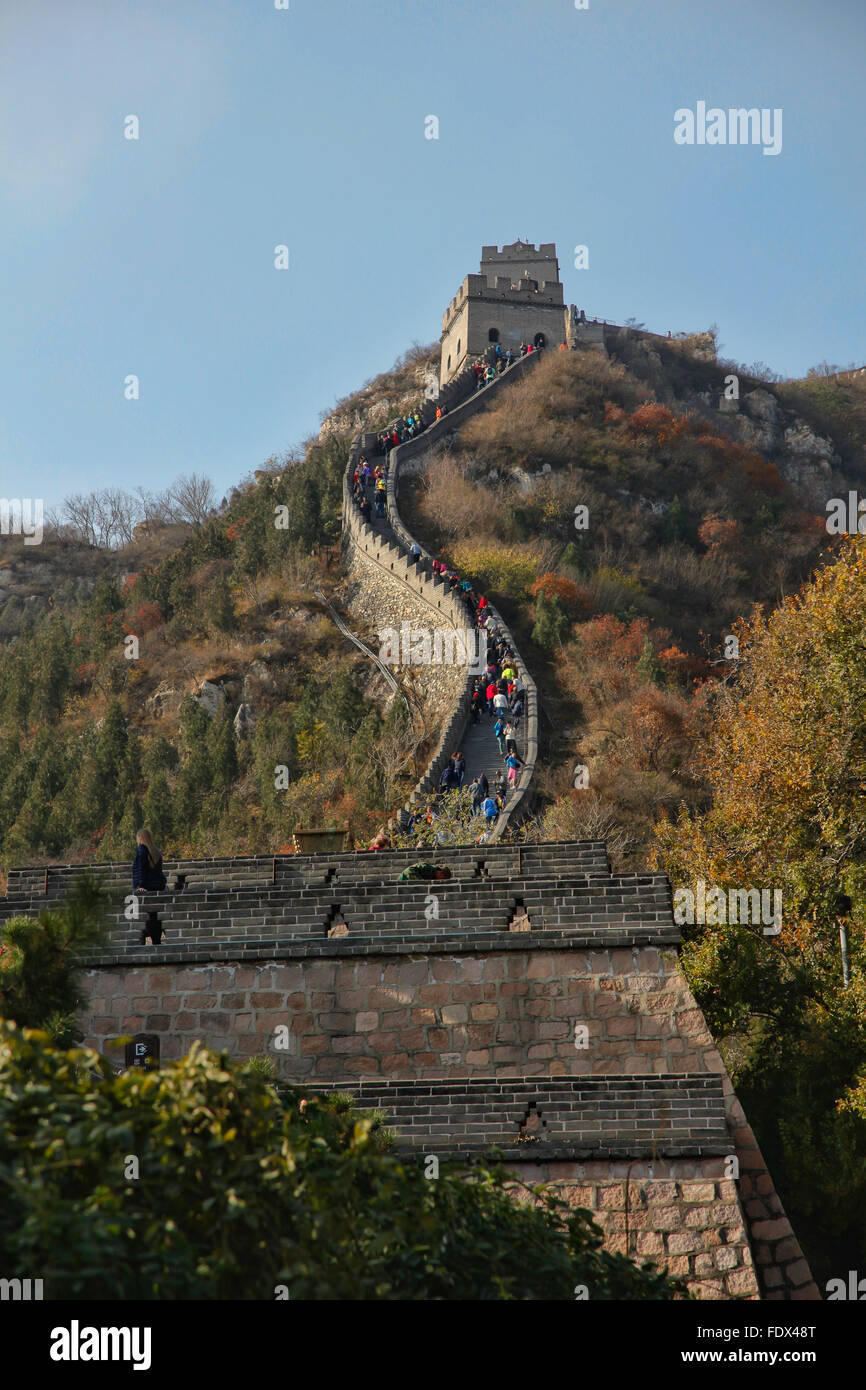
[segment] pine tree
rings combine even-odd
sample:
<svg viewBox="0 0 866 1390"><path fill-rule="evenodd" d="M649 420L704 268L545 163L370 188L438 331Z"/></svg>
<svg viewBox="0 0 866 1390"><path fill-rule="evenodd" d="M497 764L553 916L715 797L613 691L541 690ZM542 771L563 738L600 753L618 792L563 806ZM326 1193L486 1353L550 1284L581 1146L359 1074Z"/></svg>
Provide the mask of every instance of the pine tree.
<svg viewBox="0 0 866 1390"><path fill-rule="evenodd" d="M663 670L656 654L651 638L648 634L644 641L642 652L637 664L637 670L642 680L648 684L662 685Z"/></svg>
<svg viewBox="0 0 866 1390"><path fill-rule="evenodd" d="M232 718L225 704L215 715L211 724L208 735L208 750L212 775L212 785L219 787L229 786L237 779L238 767L235 738Z"/></svg>
<svg viewBox="0 0 866 1390"><path fill-rule="evenodd" d="M551 652L561 644L569 628L569 620L558 598L554 597L549 600L541 593L536 600L535 619L532 635L533 641L543 650Z"/></svg>
<svg viewBox="0 0 866 1390"><path fill-rule="evenodd" d="M675 495L664 517L662 530L665 541L670 542L685 541L688 537L688 520L684 509L678 495Z"/></svg>
<svg viewBox="0 0 866 1390"><path fill-rule="evenodd" d="M207 591L203 605L203 610L206 622L218 632L231 632L238 626L231 589L226 574L219 574Z"/></svg>
<svg viewBox="0 0 866 1390"><path fill-rule="evenodd" d="M126 718L118 700L114 699L110 703L96 743L95 762L103 784L103 790L106 795L113 794L119 779L122 766L126 755L128 742L128 727Z"/></svg>
<svg viewBox="0 0 866 1390"><path fill-rule="evenodd" d="M29 676L33 690L31 708L36 718L52 718L61 711L69 683L72 646L70 636L63 618L59 614L55 614L37 630L30 644Z"/></svg>
<svg viewBox="0 0 866 1390"><path fill-rule="evenodd" d="M150 829L156 844L162 848L171 841L173 830L172 798L165 775L160 772L155 775L148 786L143 805L142 820Z"/></svg>

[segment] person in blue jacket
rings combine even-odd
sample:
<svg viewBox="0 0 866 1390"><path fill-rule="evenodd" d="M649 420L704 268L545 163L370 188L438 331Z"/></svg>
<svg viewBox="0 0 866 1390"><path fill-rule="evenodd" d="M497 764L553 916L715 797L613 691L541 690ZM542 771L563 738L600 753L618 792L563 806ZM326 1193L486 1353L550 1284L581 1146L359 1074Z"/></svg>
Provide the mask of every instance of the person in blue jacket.
<svg viewBox="0 0 866 1390"><path fill-rule="evenodd" d="M155 847L149 830L145 828L138 831L136 838L137 848L132 871L134 892L163 891L166 886L166 878L162 868L162 855Z"/></svg>

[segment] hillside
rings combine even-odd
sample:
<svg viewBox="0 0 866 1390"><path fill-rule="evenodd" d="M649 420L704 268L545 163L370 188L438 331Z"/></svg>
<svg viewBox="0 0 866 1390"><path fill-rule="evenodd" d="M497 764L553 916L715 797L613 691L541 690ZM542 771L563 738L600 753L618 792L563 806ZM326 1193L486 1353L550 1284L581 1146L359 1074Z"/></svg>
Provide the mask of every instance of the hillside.
<svg viewBox="0 0 866 1390"><path fill-rule="evenodd" d="M115 551L96 550L47 530L41 547L24 546L19 537L3 537L0 592L5 598L0 656L0 840L3 864L131 857L137 826L147 819L167 853L240 853L285 848L296 824L349 825L362 839L413 783L429 731L409 729L380 675L339 632L315 592L339 603L340 495L349 437L332 422L299 453L271 459L233 490L227 506L201 526L166 526ZM399 367L358 394L373 410L390 396L418 400L417 366ZM129 636L138 637L138 656L127 658ZM287 508L281 530L274 524L276 507Z"/></svg>
<svg viewBox="0 0 866 1390"><path fill-rule="evenodd" d="M533 835L612 835L615 854L641 864L658 809L703 798L701 782L688 772L689 755L714 683L733 673L722 646L736 619L794 589L831 547L823 525L823 501L864 477L865 387L822 378L780 386L739 374L740 401L722 398L731 366L713 361L705 342L652 339L623 330L610 360L589 350L554 354L467 425L400 500L409 525L499 603L541 687L546 736L537 820L522 833ZM168 854L269 852L287 844L295 824L350 824L359 843L405 798L436 729L411 730L377 671L339 632L315 592L339 607L344 585L339 569L341 477L351 437L417 405L439 352L418 346L326 415L318 438L256 470L203 526L170 526L111 553L82 547L49 532L40 548L4 537L0 579L0 743L0 831L4 864L131 856L136 826L146 818ZM589 789L573 790L575 763L588 768ZM128 636L139 637L138 657L126 657ZM574 527L579 506L588 510L586 529ZM283 529L273 523L277 507L287 507Z"/></svg>
<svg viewBox="0 0 866 1390"><path fill-rule="evenodd" d="M702 800L702 783L688 768L715 685L736 675L734 625L757 605L774 606L835 549L826 532L824 502L864 477L866 387L815 380L783 386L766 383L693 351L692 344L622 332L611 360L593 351L557 353L462 430L449 449L442 449L402 505L412 531L489 591L511 626L540 687L548 743L539 780L541 807L532 833L543 837L606 835L618 857L632 867L642 864L658 811ZM737 371L739 400L726 400L724 387Z"/></svg>

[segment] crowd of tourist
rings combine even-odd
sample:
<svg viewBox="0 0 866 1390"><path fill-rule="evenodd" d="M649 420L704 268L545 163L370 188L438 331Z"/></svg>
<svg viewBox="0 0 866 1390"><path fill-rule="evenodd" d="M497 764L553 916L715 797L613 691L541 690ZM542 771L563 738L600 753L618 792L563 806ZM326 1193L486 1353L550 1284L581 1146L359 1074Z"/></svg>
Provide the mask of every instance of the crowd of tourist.
<svg viewBox="0 0 866 1390"><path fill-rule="evenodd" d="M504 766L494 776L492 788L483 770L470 784L472 818L483 823L477 842L483 842L495 825L517 780L523 763L517 752L517 735L525 709L525 690L513 653L492 618L486 597L476 592L470 580L461 577L440 558L429 563L433 573L463 605L472 627L484 631L487 641L485 670L474 681L470 705L470 720L475 725L486 712ZM387 485L391 449L423 432L446 412L448 407L428 402L399 419L377 434L378 459L372 464L361 454L352 474L353 500L367 521L387 516ZM414 834L422 825L432 825L443 810L448 792L463 791L466 778L466 760L461 750L455 751L442 771L435 794L425 807L402 815L402 829ZM471 368L476 377L476 389L482 388L511 366L515 359L514 352L494 343L485 358L478 358ZM368 847L377 850L389 848L387 832L382 828ZM420 565L423 553L417 542L410 546L410 559ZM519 357L541 349L522 342Z"/></svg>
<svg viewBox="0 0 866 1390"><path fill-rule="evenodd" d="M516 359L513 351L510 347L503 350L501 343L491 344L486 357L478 357L471 367L475 374L475 389L480 390L488 385L511 366ZM519 358L543 350L530 343L522 342L519 349Z"/></svg>
<svg viewBox="0 0 866 1390"><path fill-rule="evenodd" d="M484 673L475 680L470 710L471 721L476 724L484 712L492 723L503 765L494 775L492 787L485 772L481 771L469 785L471 819L482 824L475 843L484 843L495 825L519 776L519 769L524 765L517 751L517 739L524 709L525 689L505 640L492 625L481 607L479 621L488 634L487 663ZM450 792L465 790L466 782L466 759L461 749L453 752L441 773L436 791L427 805L402 816L401 829L411 834L434 824L438 817L448 810L446 799ZM369 849L388 848L387 834L381 830Z"/></svg>

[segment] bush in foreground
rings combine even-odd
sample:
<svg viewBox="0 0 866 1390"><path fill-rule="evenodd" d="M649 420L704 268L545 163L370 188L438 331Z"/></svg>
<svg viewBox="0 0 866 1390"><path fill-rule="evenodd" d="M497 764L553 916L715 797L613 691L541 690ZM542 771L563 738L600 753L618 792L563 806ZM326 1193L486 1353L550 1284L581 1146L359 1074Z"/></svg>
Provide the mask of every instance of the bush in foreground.
<svg viewBox="0 0 866 1390"><path fill-rule="evenodd" d="M536 1191L531 1201L517 1202L507 1194L502 1173L482 1167L425 1178L422 1165L394 1156L377 1117L355 1111L345 1097L304 1096L294 1088L278 1093L258 1066L235 1067L196 1045L187 1057L158 1071L114 1073L110 1064L91 1051L53 1049L46 1034L0 1023L0 1249L5 1277L41 1277L51 1299L272 1299L281 1284L291 1299L559 1299L574 1300L576 1286L585 1285L589 1299L671 1299L684 1291L664 1276L601 1250L601 1236L586 1212L570 1211Z"/></svg>

